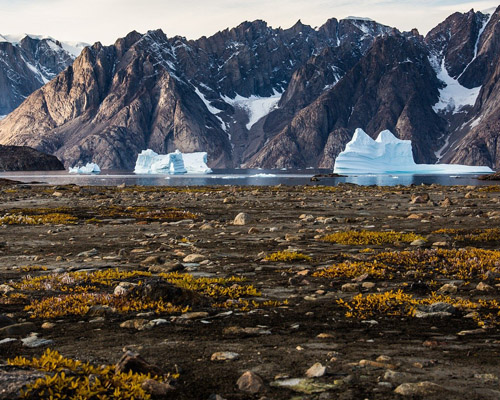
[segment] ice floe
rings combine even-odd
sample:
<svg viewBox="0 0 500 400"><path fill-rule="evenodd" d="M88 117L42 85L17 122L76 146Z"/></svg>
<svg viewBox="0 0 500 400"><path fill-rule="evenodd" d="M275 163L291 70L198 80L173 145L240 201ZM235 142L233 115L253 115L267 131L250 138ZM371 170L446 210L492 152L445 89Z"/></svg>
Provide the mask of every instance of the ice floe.
<svg viewBox="0 0 500 400"><path fill-rule="evenodd" d="M93 163L88 163L84 166L80 166L70 167L69 169L69 173L82 174L99 174L101 171L100 167L97 164Z"/></svg>

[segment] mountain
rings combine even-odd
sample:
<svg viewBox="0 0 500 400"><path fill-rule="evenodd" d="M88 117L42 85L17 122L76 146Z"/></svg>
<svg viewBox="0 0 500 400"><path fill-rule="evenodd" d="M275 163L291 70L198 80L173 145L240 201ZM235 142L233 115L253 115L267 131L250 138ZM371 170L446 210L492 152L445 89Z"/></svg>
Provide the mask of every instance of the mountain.
<svg viewBox="0 0 500 400"><path fill-rule="evenodd" d="M18 36L6 35L0 35L0 116L6 115L22 103L29 95L52 79L59 73L71 65L81 49L86 44L80 43L72 44L60 42L52 38L29 35Z"/></svg>
<svg viewBox="0 0 500 400"><path fill-rule="evenodd" d="M54 156L43 153L31 148L23 146L4 146L0 145L0 171L36 171L63 170L65 169L63 164Z"/></svg>
<svg viewBox="0 0 500 400"><path fill-rule="evenodd" d="M374 138L381 130L389 129L402 139L412 139L415 160L422 163L453 162L499 167L496 135L498 131L499 13L498 9L489 15L473 11L453 14L423 37L415 30L403 32L364 18L330 19L321 27L313 28L299 21L289 29L271 28L263 21L245 22L236 27L196 40L166 36L160 29L142 34L133 32L108 47L98 43L84 49L78 58L49 82L32 93L19 107L0 122L0 143L29 146L55 155L68 166L94 161L104 168L132 169L138 153L149 147L158 153L208 151L210 167L333 167L336 157L351 138L355 128L361 128Z"/></svg>

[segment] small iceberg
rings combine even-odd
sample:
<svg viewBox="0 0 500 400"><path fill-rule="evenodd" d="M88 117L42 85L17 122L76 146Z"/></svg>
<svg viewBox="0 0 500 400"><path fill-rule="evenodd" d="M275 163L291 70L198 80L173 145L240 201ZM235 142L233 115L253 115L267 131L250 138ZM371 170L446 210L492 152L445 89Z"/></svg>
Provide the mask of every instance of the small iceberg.
<svg viewBox="0 0 500 400"><path fill-rule="evenodd" d="M213 172L207 165L207 152L181 153L178 149L175 152L164 155L158 154L150 149L142 151L138 156L135 167L134 172L138 174L177 174L194 173L207 174Z"/></svg>
<svg viewBox="0 0 500 400"><path fill-rule="evenodd" d="M346 146L344 151L339 154L335 161L333 173L346 174L399 174L403 173L420 174L459 174L482 173L489 173L494 172L489 167L483 166L471 166L455 164L416 164L413 157L411 140L401 140L395 137L389 130L385 130L380 133L375 141L361 129L356 129L352 139Z"/></svg>
<svg viewBox="0 0 500 400"><path fill-rule="evenodd" d="M77 167L79 166L71 167L69 169L69 173L82 174L99 174L101 171L100 167L97 164L93 163L88 163L84 166Z"/></svg>

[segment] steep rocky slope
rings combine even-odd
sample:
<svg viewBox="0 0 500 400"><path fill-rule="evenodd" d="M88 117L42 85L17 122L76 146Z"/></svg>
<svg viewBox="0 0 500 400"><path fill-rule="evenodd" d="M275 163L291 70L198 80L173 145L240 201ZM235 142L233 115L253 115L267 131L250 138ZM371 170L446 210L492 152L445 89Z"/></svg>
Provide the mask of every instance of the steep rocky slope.
<svg viewBox="0 0 500 400"><path fill-rule="evenodd" d="M4 146L0 145L0 171L37 171L60 170L64 170L63 164L54 156L42 153L29 147L19 146Z"/></svg>
<svg viewBox="0 0 500 400"><path fill-rule="evenodd" d="M43 38L27 35L21 38L16 38L0 35L0 116L6 115L18 106L32 93L73 63L80 50L84 47L83 43L70 46L51 38Z"/></svg>

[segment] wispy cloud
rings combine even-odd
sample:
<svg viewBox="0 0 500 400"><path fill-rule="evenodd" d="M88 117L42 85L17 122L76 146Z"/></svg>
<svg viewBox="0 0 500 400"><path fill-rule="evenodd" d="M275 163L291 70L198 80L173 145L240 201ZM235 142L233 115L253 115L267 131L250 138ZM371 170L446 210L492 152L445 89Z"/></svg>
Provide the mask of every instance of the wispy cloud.
<svg viewBox="0 0 500 400"><path fill-rule="evenodd" d="M447 0L360 0L356 2L341 0L215 0L208 1L192 0L71 0L0 0L0 33L29 33L46 34L65 40L78 40L92 42L99 40L107 44L135 29L142 32L152 29L162 28L170 37L178 34L193 39L205 35L210 35L227 27L233 27L245 20L263 19L273 26L289 27L299 19L313 26L320 26L330 17L342 18L352 15L369 17L387 25L394 26L402 30L408 30L415 27L424 33L436 25L454 11L466 11L472 8L480 10L497 6L495 1Z"/></svg>

